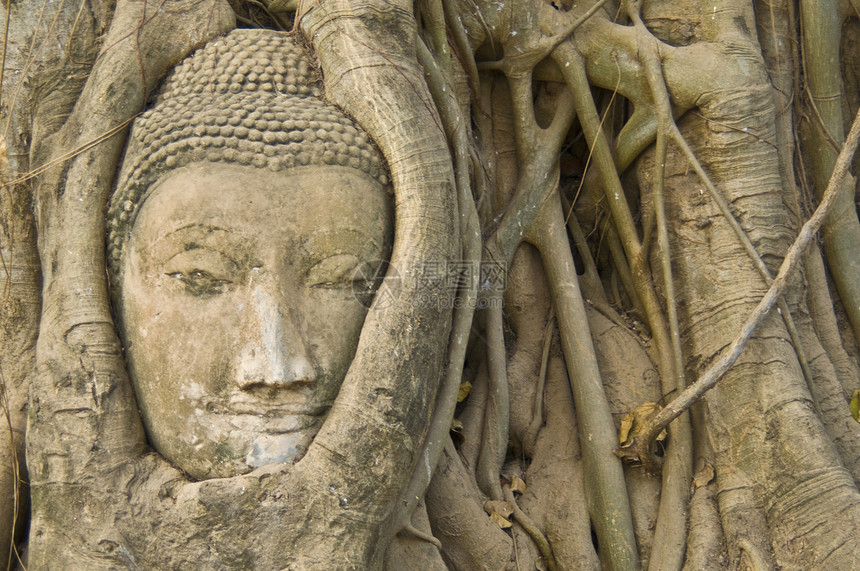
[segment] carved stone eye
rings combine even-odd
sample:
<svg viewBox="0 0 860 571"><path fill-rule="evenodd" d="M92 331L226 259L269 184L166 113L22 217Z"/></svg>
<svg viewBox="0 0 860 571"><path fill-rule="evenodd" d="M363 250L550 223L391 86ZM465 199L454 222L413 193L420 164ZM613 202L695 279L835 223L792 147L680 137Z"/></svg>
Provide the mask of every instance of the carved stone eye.
<svg viewBox="0 0 860 571"><path fill-rule="evenodd" d="M232 282L229 280L218 278L207 272L202 270L193 270L189 272L175 272L167 274L171 277L180 281L185 285L185 292L191 295L201 297L224 293Z"/></svg>

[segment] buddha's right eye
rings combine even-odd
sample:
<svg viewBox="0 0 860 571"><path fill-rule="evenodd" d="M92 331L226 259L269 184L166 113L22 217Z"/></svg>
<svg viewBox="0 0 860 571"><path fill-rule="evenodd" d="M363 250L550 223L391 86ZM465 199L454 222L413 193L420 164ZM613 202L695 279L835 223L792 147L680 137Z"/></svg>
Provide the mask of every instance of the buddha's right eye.
<svg viewBox="0 0 860 571"><path fill-rule="evenodd" d="M205 297L226 292L232 281L218 278L207 272L199 269L195 269L187 272L176 272L168 273L167 275L178 280L184 284L186 293L198 297Z"/></svg>
<svg viewBox="0 0 860 571"><path fill-rule="evenodd" d="M176 280L184 286L184 293L197 297L206 297L224 293L232 286L235 281L233 277L238 275L238 269L235 263L223 253L213 249L205 247L194 246L185 248L165 262L162 268L164 274Z"/></svg>

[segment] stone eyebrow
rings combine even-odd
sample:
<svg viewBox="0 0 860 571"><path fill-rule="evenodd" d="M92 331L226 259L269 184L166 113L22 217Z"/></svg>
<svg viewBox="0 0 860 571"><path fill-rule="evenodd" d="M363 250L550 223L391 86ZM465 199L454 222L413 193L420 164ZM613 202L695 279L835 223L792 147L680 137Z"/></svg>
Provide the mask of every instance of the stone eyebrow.
<svg viewBox="0 0 860 571"><path fill-rule="evenodd" d="M234 233L234 230L213 224L197 222L191 222L162 234L162 238L177 233L182 233L194 231L203 231L206 236L216 232Z"/></svg>
<svg viewBox="0 0 860 571"><path fill-rule="evenodd" d="M150 256L157 259L163 259L169 254L175 254L174 247L167 238L176 237L185 242L198 241L207 247L215 249L224 253L235 259L235 252L230 240L218 240L219 244L211 244L212 239L221 236L238 236L234 230L216 225L198 222L192 222L159 234L157 238L149 244Z"/></svg>
<svg viewBox="0 0 860 571"><path fill-rule="evenodd" d="M301 241L301 251L310 257L319 257L315 254L324 249L326 254L335 253L340 253L360 255L368 252L368 244L373 250L385 251L384 235L380 241L367 226L357 225L353 228L338 227L334 229L317 228L307 234ZM336 238L338 252L333 252L329 245L332 237Z"/></svg>

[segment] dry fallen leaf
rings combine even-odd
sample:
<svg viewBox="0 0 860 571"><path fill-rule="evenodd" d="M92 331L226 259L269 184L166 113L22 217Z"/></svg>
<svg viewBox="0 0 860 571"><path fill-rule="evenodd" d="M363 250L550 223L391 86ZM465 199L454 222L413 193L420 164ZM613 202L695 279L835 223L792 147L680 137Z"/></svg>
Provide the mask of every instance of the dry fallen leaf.
<svg viewBox="0 0 860 571"><path fill-rule="evenodd" d="M515 493L523 494L526 490L526 485L524 481L520 477L515 475L511 480L511 491Z"/></svg>
<svg viewBox="0 0 860 571"><path fill-rule="evenodd" d="M631 412L626 413L621 422L619 430L619 442L622 446L627 446L631 444L634 436L642 432L647 424L648 420L663 408L655 402L645 402ZM656 441L663 441L668 436L665 428L656 437Z"/></svg>
<svg viewBox="0 0 860 571"><path fill-rule="evenodd" d="M6 170L8 166L8 159L7 148L5 139L5 135L0 134L0 173Z"/></svg>
<svg viewBox="0 0 860 571"><path fill-rule="evenodd" d="M457 402L462 402L469 395L472 388L472 384L467 381L462 383L459 387Z"/></svg>
<svg viewBox="0 0 860 571"><path fill-rule="evenodd" d="M496 523L500 528L505 529L512 527L512 523L497 513L490 513L490 519Z"/></svg>
<svg viewBox="0 0 860 571"><path fill-rule="evenodd" d="M486 512L491 515L495 513L504 518L508 518L513 513L513 509L507 501L489 500L484 502L483 507Z"/></svg>
<svg viewBox="0 0 860 571"><path fill-rule="evenodd" d="M710 483L715 478L715 469L709 462L705 461L703 467L695 473L693 481L694 488L697 489Z"/></svg>
<svg viewBox="0 0 860 571"><path fill-rule="evenodd" d="M619 443L623 445L627 442L631 430L633 426L634 418L634 412L627 412L622 420L619 431Z"/></svg>

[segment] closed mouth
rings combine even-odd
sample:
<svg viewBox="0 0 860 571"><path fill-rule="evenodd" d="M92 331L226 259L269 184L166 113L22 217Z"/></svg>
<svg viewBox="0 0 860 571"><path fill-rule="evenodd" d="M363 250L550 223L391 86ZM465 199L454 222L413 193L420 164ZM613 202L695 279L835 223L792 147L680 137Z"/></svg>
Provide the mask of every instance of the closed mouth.
<svg viewBox="0 0 860 571"><path fill-rule="evenodd" d="M311 408L296 406L285 406L254 399L242 398L237 399L231 397L228 402L211 400L205 403L204 409L210 414L222 415L226 417L249 417L261 420L260 429L264 432L274 434L281 434L306 430L314 427L318 429L328 412L329 406L318 406Z"/></svg>

